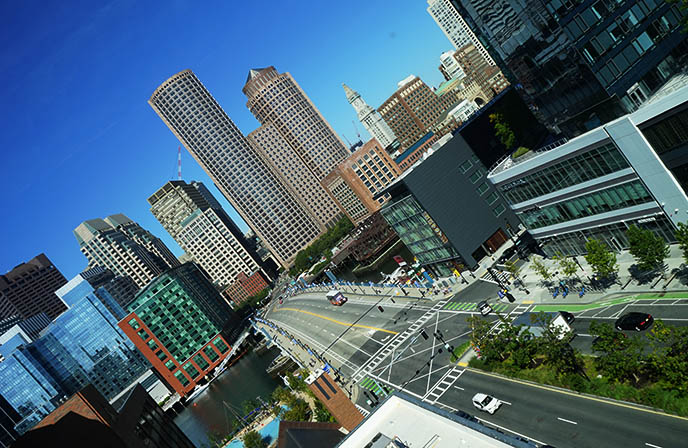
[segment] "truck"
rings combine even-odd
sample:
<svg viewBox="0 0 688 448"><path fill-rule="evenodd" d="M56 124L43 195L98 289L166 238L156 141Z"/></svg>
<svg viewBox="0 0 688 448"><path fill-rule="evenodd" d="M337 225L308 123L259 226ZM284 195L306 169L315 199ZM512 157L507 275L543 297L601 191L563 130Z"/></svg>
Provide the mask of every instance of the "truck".
<svg viewBox="0 0 688 448"><path fill-rule="evenodd" d="M523 313L512 322L513 326L522 325L532 334L537 337L541 336L545 332L544 323L545 322L549 321L550 330L551 329L556 332L558 328L560 330L556 336L560 340L567 338L571 339L575 336L565 316L560 312L549 312L545 313ZM546 315L544 319L540 318L540 314Z"/></svg>
<svg viewBox="0 0 688 448"><path fill-rule="evenodd" d="M347 299L340 291L336 290L330 290L326 295L327 298L333 306L340 306L347 302Z"/></svg>

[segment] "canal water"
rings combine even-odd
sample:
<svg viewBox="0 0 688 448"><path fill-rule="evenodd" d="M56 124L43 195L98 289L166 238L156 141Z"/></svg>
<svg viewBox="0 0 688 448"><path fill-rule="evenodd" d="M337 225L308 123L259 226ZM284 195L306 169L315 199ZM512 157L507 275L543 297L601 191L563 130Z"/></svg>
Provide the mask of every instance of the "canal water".
<svg viewBox="0 0 688 448"><path fill-rule="evenodd" d="M279 382L271 378L265 371L272 361L279 353L279 349L273 349L260 355L250 351L226 371L173 420L197 447L211 446L208 437L209 432L224 437L231 429L229 421L235 420L229 407L241 412L243 402L260 396L266 401Z"/></svg>
<svg viewBox="0 0 688 448"><path fill-rule="evenodd" d="M381 273L390 274L396 270L399 266L392 256L399 255L410 265L414 263L413 255L404 245L400 249L390 254L387 260L384 261L378 268L365 273L357 274L353 273L354 264L343 266L333 271L334 275L338 278L344 280L358 282L367 282L371 281L376 283L382 280L382 277Z"/></svg>

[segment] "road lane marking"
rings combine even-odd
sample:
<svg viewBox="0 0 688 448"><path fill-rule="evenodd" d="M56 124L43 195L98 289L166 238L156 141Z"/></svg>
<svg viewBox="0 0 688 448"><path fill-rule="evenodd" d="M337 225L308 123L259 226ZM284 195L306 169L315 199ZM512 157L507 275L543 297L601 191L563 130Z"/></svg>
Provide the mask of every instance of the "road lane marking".
<svg viewBox="0 0 688 448"><path fill-rule="evenodd" d="M393 331L371 326L364 325L360 324L354 324L342 322L331 318L314 313L308 311L291 308L282 308L278 311L293 311L302 313L310 315L341 325L349 327L372 329L373 330L380 331L392 334L398 334L398 332Z"/></svg>
<svg viewBox="0 0 688 448"><path fill-rule="evenodd" d="M662 447L652 444L646 442L645 445L653 448L662 448Z"/></svg>
<svg viewBox="0 0 688 448"><path fill-rule="evenodd" d="M545 445L545 442L543 442L533 438L517 432L505 427L498 425L480 417L475 416L479 421L484 422L490 425L491 426L511 433L526 439L531 440L540 445Z"/></svg>
<svg viewBox="0 0 688 448"><path fill-rule="evenodd" d="M558 420L569 423L575 425L577 425L577 422L576 422L569 420L558 417L557 418Z"/></svg>
<svg viewBox="0 0 688 448"><path fill-rule="evenodd" d="M465 389L459 386L455 386L457 385L453 386L457 389L464 391Z"/></svg>
<svg viewBox="0 0 688 448"><path fill-rule="evenodd" d="M509 405L512 405L512 403L501 400L499 400L501 403Z"/></svg>
<svg viewBox="0 0 688 448"><path fill-rule="evenodd" d="M513 378L506 377L470 368L471 372L523 385L571 396L598 402L610 405L622 407L634 410L677 419L688 421L688 417L683 417L632 405L630 404L612 401L608 399L584 395L565 390L561 390L547 385L535 384Z"/></svg>

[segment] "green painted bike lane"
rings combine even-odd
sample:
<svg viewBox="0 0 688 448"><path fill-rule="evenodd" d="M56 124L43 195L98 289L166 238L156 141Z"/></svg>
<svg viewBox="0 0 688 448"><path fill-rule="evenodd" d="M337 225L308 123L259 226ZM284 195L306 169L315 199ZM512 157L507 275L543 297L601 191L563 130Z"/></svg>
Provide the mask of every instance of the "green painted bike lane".
<svg viewBox="0 0 688 448"><path fill-rule="evenodd" d="M665 300L688 299L688 293L659 293L657 294L640 294L636 296L624 297L606 300L601 302L597 302L585 304L552 304L534 305L532 312L538 312L542 311L546 312L561 311L576 312L602 308L606 307L645 299L660 300Z"/></svg>

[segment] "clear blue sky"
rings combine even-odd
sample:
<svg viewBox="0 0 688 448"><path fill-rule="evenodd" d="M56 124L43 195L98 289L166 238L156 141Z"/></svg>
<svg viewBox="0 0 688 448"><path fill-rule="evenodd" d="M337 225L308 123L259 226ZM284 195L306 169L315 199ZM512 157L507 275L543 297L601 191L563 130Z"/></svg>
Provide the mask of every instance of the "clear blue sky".
<svg viewBox="0 0 688 448"><path fill-rule="evenodd" d="M246 107L242 89L249 69L273 65L281 72L290 72L338 133L354 141L356 135L351 121L357 119L340 86L343 81L358 91L374 108L396 90L396 82L413 73L432 85L440 84L439 55L452 47L427 12L424 0L279 1L245 2L229 0L144 2L129 0L102 3L95 1L67 2L26 0L0 3L0 42L4 42L0 65L0 138L2 201L0 205L0 274L43 251L69 279L87 265L71 231L84 220L123 212L162 239L177 256L183 252L151 215L146 199L167 181L176 177L177 140L146 102L157 85L181 69L191 68L246 135L259 125ZM208 185L243 231L247 228L184 148L182 152L183 180L200 180ZM359 131L368 138L362 125L356 121Z"/></svg>

